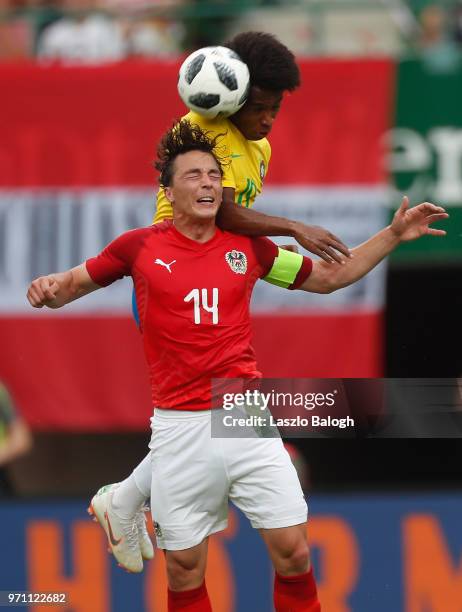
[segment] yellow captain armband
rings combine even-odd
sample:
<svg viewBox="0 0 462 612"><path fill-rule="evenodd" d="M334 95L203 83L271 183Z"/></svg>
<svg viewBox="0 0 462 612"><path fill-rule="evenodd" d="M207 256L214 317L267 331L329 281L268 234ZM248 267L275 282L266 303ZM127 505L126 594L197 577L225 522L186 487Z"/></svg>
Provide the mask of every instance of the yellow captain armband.
<svg viewBox="0 0 462 612"><path fill-rule="evenodd" d="M303 263L303 257L301 254L288 251L284 249L278 248L278 255L275 259L272 267L270 271L263 279L264 281L285 288L287 288L294 283L298 273Z"/></svg>

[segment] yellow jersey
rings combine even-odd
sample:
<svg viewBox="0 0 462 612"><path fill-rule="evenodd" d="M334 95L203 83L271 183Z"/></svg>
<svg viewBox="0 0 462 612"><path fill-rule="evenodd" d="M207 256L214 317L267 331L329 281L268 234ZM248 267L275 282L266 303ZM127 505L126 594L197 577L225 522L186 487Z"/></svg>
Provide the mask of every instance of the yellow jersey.
<svg viewBox="0 0 462 612"><path fill-rule="evenodd" d="M266 175L271 155L271 146L266 138L256 141L247 140L233 123L228 119L224 118L208 119L192 111L182 117L214 135L222 134L217 143L217 152L220 157L225 158L224 171L222 183L223 187L230 187L235 189L235 204L250 208L262 190L263 181ZM156 223L173 217L172 207L165 195L164 190L160 188L157 195L157 207L153 222Z"/></svg>

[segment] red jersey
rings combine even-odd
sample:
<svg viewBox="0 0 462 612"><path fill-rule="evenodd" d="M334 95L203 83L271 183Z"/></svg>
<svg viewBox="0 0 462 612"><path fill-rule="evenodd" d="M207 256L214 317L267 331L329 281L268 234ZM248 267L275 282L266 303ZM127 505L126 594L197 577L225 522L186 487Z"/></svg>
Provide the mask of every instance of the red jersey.
<svg viewBox="0 0 462 612"><path fill-rule="evenodd" d="M93 281L102 287L128 275L133 278L145 354L148 365L152 390L153 406L184 410L202 410L211 408L211 378L257 378L262 376L257 369L255 354L251 344L251 332L249 307L252 290L257 279L268 275L278 254L278 246L266 238L252 238L217 230L212 238L204 243L199 243L179 233L170 219L158 224L126 232L109 244L97 257L87 260L86 267ZM311 259L305 258L291 288L297 288L311 272Z"/></svg>

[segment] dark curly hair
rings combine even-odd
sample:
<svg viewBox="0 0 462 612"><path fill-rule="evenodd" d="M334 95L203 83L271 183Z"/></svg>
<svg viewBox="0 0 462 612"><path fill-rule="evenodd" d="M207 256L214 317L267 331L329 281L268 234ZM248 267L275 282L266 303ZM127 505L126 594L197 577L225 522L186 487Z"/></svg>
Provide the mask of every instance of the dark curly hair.
<svg viewBox="0 0 462 612"><path fill-rule="evenodd" d="M174 170L173 165L177 156L191 151L199 151L211 154L217 163L222 175L224 162L217 152L217 140L224 134L218 134L212 138L210 132L203 130L200 126L191 123L187 120L183 119L175 124L162 137L159 143L157 151L157 159L154 164L155 168L160 172L159 182L162 187L170 186L172 181Z"/></svg>
<svg viewBox="0 0 462 612"><path fill-rule="evenodd" d="M270 91L292 91L299 87L301 82L299 69L296 63L293 53L274 36L266 32L249 31L237 35L223 44L237 53L249 69L251 85Z"/></svg>

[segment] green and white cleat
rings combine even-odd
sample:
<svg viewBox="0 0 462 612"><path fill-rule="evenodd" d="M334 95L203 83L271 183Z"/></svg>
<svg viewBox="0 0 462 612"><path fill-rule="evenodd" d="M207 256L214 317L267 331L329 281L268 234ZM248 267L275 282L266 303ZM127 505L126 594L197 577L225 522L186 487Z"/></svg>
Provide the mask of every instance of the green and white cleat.
<svg viewBox="0 0 462 612"><path fill-rule="evenodd" d="M112 498L115 488L119 485L116 483L101 487L92 499L88 511L100 525L104 530L108 539L110 550L121 567L132 573L140 573L143 569L143 562L140 547L138 525L141 521L137 519L138 515L133 519L125 519L116 515L112 507ZM144 525L146 530L144 514L140 511Z"/></svg>

